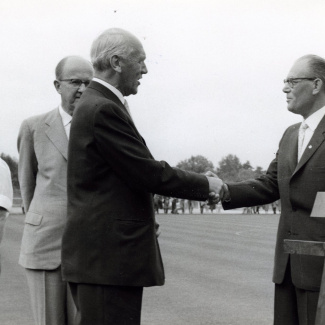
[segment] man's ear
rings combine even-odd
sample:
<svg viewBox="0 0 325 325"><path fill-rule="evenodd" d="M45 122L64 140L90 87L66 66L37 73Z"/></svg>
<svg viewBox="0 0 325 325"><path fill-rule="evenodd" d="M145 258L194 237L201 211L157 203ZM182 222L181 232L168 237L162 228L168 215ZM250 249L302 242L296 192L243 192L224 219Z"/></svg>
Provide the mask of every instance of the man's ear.
<svg viewBox="0 0 325 325"><path fill-rule="evenodd" d="M61 93L61 83L59 81L55 80L54 79L54 83L53 81L56 90L60 95Z"/></svg>
<svg viewBox="0 0 325 325"><path fill-rule="evenodd" d="M117 56L118 55L113 55L110 59L110 64L113 70L119 73L121 73L122 68L121 67L121 57Z"/></svg>
<svg viewBox="0 0 325 325"><path fill-rule="evenodd" d="M319 93L324 86L324 82L321 80L323 79L317 78L314 81L314 86L313 93L314 95Z"/></svg>

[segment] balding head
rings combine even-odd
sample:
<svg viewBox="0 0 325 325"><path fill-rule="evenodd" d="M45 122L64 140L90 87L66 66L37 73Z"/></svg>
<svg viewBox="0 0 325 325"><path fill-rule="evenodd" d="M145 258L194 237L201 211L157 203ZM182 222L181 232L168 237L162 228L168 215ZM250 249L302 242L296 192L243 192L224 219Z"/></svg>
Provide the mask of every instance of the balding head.
<svg viewBox="0 0 325 325"><path fill-rule="evenodd" d="M311 75L321 79L325 82L325 59L319 56L311 54L310 54L303 56L296 61L297 62L301 61L306 63L309 69L309 71Z"/></svg>
<svg viewBox="0 0 325 325"><path fill-rule="evenodd" d="M93 77L93 69L91 63L81 57L77 56L69 56L62 59L58 64L55 71L56 75L56 79L54 82L55 87L57 91L61 96L61 103L62 107L68 114L72 115L76 104L81 96L82 93Z"/></svg>
<svg viewBox="0 0 325 325"><path fill-rule="evenodd" d="M302 115L305 119L307 118L325 105L325 60L319 56L313 55L306 55L296 60L287 76L283 90L286 94L288 106L288 110L296 114Z"/></svg>
<svg viewBox="0 0 325 325"><path fill-rule="evenodd" d="M89 66L90 69L93 70L91 63L83 58L79 56L67 56L60 60L55 69L55 76L57 80L58 80L62 79L64 68L67 62L69 61L69 64L74 65L85 65Z"/></svg>

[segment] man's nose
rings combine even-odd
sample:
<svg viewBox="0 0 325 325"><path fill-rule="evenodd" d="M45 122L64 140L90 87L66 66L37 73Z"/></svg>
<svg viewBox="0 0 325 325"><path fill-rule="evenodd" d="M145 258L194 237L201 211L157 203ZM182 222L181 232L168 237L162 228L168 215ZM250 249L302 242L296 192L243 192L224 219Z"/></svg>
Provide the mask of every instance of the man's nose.
<svg viewBox="0 0 325 325"><path fill-rule="evenodd" d="M148 70L146 65L143 61L143 63L141 71L142 74L147 74L148 72Z"/></svg>
<svg viewBox="0 0 325 325"><path fill-rule="evenodd" d="M283 92L286 93L290 92L291 89L288 85L288 83L284 83L284 85L282 89Z"/></svg>
<svg viewBox="0 0 325 325"><path fill-rule="evenodd" d="M79 92L83 92L86 88L85 84L83 82L78 89Z"/></svg>

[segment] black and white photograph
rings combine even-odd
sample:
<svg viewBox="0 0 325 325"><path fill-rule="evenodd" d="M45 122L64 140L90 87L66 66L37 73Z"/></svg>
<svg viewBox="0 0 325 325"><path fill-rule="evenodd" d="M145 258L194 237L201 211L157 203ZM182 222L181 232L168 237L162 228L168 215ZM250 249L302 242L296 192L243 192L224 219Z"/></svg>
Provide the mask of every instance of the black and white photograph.
<svg viewBox="0 0 325 325"><path fill-rule="evenodd" d="M201 0L108 0L80 1L1 0L0 5L1 119L0 144L0 325L325 325L325 320L325 106L325 2L321 0Z"/></svg>

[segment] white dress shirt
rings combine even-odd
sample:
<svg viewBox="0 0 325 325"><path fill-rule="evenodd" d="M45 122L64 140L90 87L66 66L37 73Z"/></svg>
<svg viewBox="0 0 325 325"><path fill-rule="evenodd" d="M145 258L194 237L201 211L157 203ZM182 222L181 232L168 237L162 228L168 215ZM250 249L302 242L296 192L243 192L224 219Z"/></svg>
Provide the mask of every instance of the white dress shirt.
<svg viewBox="0 0 325 325"><path fill-rule="evenodd" d="M306 119L304 121L308 126L308 128L306 129L303 143L302 148L302 153L304 152L316 129L325 114L325 106L324 106L311 115Z"/></svg>
<svg viewBox="0 0 325 325"><path fill-rule="evenodd" d="M9 211L12 205L13 197L13 192L11 176L10 170L8 166L5 161L0 158L0 207L2 207Z"/></svg>
<svg viewBox="0 0 325 325"><path fill-rule="evenodd" d="M62 121L68 140L69 138L69 137L71 125L72 116L67 113L62 107L63 106L59 105L59 111Z"/></svg>
<svg viewBox="0 0 325 325"><path fill-rule="evenodd" d="M127 110L130 116L131 116L130 110L126 100L123 96L121 92L116 88L110 84L103 80L95 77L94 79L93 77L93 81L95 81L101 84L107 88L114 93L125 107Z"/></svg>

